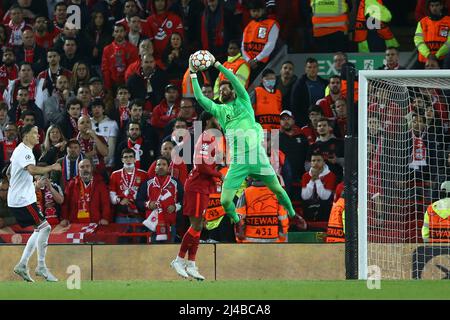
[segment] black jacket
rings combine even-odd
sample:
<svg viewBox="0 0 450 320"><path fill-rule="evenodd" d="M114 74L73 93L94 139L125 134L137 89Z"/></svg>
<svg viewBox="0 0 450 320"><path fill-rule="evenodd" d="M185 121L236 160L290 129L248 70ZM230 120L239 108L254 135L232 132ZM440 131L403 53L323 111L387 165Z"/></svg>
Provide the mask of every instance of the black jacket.
<svg viewBox="0 0 450 320"><path fill-rule="evenodd" d="M45 49L37 45L35 45L34 49L34 53L32 65L32 68L35 76L37 75L47 67L47 54ZM25 61L25 51L23 45L15 47L15 52L16 60L17 62L21 62Z"/></svg>
<svg viewBox="0 0 450 320"><path fill-rule="evenodd" d="M157 68L151 77L150 83L153 89L151 93L147 93L146 81L139 73L135 73L128 78L127 85L130 91L131 99L142 99L151 103L155 108L164 97L165 87L167 84L167 79L164 72Z"/></svg>
<svg viewBox="0 0 450 320"><path fill-rule="evenodd" d="M293 86L291 95L290 106L292 112L295 119L296 124L300 127L307 125L309 120L308 115L308 110L311 104L310 96L308 88L306 82L307 78L305 74L297 80ZM328 81L324 79L317 75L317 80L321 82L325 87L328 85ZM325 95L325 89L324 92Z"/></svg>

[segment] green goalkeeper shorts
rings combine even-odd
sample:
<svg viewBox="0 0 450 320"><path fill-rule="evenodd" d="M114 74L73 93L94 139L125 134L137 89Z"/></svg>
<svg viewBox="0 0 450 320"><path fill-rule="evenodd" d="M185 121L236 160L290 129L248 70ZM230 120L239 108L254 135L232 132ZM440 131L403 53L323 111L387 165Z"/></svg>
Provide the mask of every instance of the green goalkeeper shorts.
<svg viewBox="0 0 450 320"><path fill-rule="evenodd" d="M270 163L246 164L232 163L229 168L224 180L222 188L232 190L239 189L244 179L248 176L252 176L256 178L259 176L276 175L276 174Z"/></svg>

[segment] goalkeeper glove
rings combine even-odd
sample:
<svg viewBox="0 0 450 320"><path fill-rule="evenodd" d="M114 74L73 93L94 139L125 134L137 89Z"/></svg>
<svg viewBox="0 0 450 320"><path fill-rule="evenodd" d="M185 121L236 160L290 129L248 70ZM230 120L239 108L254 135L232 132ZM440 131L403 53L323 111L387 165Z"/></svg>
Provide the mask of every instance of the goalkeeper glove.
<svg viewBox="0 0 450 320"><path fill-rule="evenodd" d="M189 64L188 62L190 72L191 74L195 74L197 71L193 64L192 57L193 55L191 54L189 58Z"/></svg>

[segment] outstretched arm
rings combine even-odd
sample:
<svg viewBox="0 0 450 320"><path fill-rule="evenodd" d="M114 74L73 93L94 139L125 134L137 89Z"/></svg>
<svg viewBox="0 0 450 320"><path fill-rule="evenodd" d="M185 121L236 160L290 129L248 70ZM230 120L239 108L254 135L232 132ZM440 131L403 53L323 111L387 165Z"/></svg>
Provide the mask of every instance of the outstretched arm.
<svg viewBox="0 0 450 320"><path fill-rule="evenodd" d="M213 116L217 118L218 116L219 109L220 107L210 99L203 95L199 83L198 84L197 74L191 72L190 76L191 78L194 95L199 104L208 112L212 114Z"/></svg>

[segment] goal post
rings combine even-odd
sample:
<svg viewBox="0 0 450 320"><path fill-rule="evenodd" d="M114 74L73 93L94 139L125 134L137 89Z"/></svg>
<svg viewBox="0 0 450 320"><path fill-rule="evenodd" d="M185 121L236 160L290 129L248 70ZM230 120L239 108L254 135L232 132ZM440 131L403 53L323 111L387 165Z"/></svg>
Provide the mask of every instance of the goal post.
<svg viewBox="0 0 450 320"><path fill-rule="evenodd" d="M450 70L373 70L359 72L358 133L358 206L358 279L367 279L375 268L380 273L381 279L411 279L418 270L413 270L415 263L432 259L424 254L435 256L433 251L440 250L448 251L448 243L441 243L437 246L427 244L429 251L425 250L421 232L425 210L433 202L441 198L440 186L444 179L450 180L445 174L448 153L445 133L449 124L450 88ZM438 278L435 272L433 278Z"/></svg>

